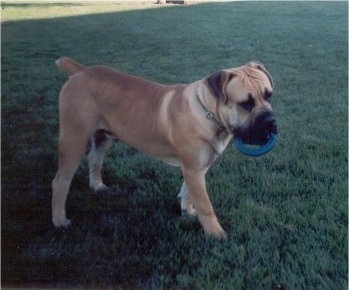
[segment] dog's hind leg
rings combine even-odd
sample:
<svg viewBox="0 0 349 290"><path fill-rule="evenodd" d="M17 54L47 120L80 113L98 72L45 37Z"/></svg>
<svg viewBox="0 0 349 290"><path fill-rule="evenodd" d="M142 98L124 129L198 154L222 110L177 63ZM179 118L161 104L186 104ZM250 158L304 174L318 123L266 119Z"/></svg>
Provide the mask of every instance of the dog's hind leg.
<svg viewBox="0 0 349 290"><path fill-rule="evenodd" d="M57 227L66 227L70 225L70 221L66 217L65 205L71 182L73 177L86 150L89 138L89 134L84 134L81 132L70 132L60 131L59 148L59 159L58 170L55 177L52 182L52 222Z"/></svg>
<svg viewBox="0 0 349 290"><path fill-rule="evenodd" d="M111 134L104 130L97 130L91 139L91 147L90 151L88 155L89 169L89 185L91 189L95 191L99 191L107 189L107 186L103 182L101 174L103 163L104 157L107 150L109 149L113 139L112 138Z"/></svg>

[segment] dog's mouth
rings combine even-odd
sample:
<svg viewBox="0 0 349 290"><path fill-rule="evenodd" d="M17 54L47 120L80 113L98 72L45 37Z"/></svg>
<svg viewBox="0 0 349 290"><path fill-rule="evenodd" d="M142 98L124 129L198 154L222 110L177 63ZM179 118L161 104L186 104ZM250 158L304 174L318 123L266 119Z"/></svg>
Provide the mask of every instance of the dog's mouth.
<svg viewBox="0 0 349 290"><path fill-rule="evenodd" d="M234 138L240 139L243 143L251 145L263 145L267 143L270 139L272 134L276 135L278 131L277 128L276 120L272 112L264 112L257 116L253 122L246 128L236 128L233 130Z"/></svg>

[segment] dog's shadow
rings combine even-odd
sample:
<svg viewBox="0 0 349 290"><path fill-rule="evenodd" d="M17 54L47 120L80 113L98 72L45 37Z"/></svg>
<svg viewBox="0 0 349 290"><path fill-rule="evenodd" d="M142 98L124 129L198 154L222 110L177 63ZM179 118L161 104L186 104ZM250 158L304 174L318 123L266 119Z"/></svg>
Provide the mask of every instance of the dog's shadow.
<svg viewBox="0 0 349 290"><path fill-rule="evenodd" d="M163 237L170 234L173 229L179 227L185 230L200 229L200 225L196 218L182 216L178 198L177 197L177 192L163 192L158 185L154 183L154 179L145 178L135 182L131 180L124 180L106 175L104 179L108 187L106 190L95 192L88 190L84 192L72 189L67 201L67 213L68 217L72 222L71 228L84 228L91 234L103 237L114 237L118 239L131 236L146 239Z"/></svg>

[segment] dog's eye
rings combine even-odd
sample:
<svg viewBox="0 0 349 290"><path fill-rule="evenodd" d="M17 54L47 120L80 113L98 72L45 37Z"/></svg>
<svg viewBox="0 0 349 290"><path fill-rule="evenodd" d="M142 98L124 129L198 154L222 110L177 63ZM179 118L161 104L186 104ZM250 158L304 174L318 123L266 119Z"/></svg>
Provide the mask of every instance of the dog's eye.
<svg viewBox="0 0 349 290"><path fill-rule="evenodd" d="M246 101L240 103L240 106L245 110L251 112L255 104L254 100L251 95L249 95L249 99Z"/></svg>
<svg viewBox="0 0 349 290"><path fill-rule="evenodd" d="M272 92L271 92L267 90L266 90L264 95L264 99L267 101L271 101L270 100L272 96Z"/></svg>

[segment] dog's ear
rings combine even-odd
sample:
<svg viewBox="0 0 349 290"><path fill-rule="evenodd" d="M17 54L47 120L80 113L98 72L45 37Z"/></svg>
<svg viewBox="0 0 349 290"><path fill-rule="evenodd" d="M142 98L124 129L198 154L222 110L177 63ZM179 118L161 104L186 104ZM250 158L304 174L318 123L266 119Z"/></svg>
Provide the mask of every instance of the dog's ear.
<svg viewBox="0 0 349 290"><path fill-rule="evenodd" d="M265 73L269 80L272 87L272 88L274 87L274 83L271 75L267 70L264 65L260 62L256 61L252 61L247 64L248 66L256 68L260 70L264 73Z"/></svg>
<svg viewBox="0 0 349 290"><path fill-rule="evenodd" d="M222 103L226 103L227 100L226 87L229 82L234 76L233 72L223 70L218 72L217 72L210 76L206 78L206 82L209 88L213 95L217 97Z"/></svg>

